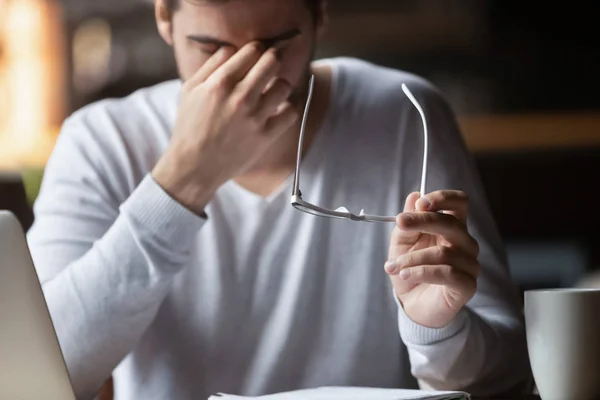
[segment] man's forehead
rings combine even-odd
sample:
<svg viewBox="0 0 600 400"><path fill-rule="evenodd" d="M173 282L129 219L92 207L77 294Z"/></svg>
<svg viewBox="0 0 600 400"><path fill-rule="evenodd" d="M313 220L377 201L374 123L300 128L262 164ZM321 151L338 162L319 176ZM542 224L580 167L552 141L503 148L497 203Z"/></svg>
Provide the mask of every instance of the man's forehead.
<svg viewBox="0 0 600 400"><path fill-rule="evenodd" d="M304 0L181 0L181 5L180 9L196 17L201 15L222 16L223 18L236 20L249 18L254 20L274 17L283 18L296 15L302 10L309 13Z"/></svg>
<svg viewBox="0 0 600 400"><path fill-rule="evenodd" d="M186 25L185 30L187 35L208 36L224 42L229 42L237 46L246 42L257 40L268 41L288 40L302 33L302 16L289 5L285 6L280 5L295 3L279 0L234 0L215 3L210 2L194 3L182 8L176 17ZM252 4L262 4L262 7L252 7ZM306 18L310 18L310 14L307 12ZM275 5L279 2L279 6Z"/></svg>

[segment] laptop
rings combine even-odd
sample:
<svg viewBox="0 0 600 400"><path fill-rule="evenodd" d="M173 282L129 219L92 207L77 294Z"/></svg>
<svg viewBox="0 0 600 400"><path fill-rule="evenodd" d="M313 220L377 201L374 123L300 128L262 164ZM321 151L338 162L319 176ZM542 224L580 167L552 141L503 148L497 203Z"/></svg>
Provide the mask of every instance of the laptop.
<svg viewBox="0 0 600 400"><path fill-rule="evenodd" d="M76 400L61 351L27 244L24 230L13 213L6 211L0 211L0 399L13 400Z"/></svg>

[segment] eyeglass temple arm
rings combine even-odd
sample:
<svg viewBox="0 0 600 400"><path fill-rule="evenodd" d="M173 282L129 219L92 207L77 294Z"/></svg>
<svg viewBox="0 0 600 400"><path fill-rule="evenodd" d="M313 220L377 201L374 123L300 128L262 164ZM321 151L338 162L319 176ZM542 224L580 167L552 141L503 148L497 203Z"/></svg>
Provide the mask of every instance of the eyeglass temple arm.
<svg viewBox="0 0 600 400"><path fill-rule="evenodd" d="M420 194L422 198L426 193L426 180L427 176L428 154L428 129L427 122L424 111L421 106L407 86L403 82L402 87L403 91L415 107L419 113L422 120L423 125L424 143L424 150L421 183Z"/></svg>
<svg viewBox="0 0 600 400"><path fill-rule="evenodd" d="M309 85L308 95L304 111L300 132L299 143L298 148L296 165L293 186L293 191L292 196L302 196L299 188L300 168L302 158L303 144L305 133L307 121L308 113L312 99L314 84L315 76L311 74Z"/></svg>
<svg viewBox="0 0 600 400"><path fill-rule="evenodd" d="M313 95L315 75L311 75L308 94L303 116L300 133L296 164L293 186L293 196L302 196L299 188L300 168L302 157L303 145L307 122L308 115ZM420 193L423 197L426 193L427 168L428 164L428 130L427 121L423 110L421 106L407 86L403 82L402 87L404 92L415 107L419 113L423 123L424 145L424 149L421 184Z"/></svg>

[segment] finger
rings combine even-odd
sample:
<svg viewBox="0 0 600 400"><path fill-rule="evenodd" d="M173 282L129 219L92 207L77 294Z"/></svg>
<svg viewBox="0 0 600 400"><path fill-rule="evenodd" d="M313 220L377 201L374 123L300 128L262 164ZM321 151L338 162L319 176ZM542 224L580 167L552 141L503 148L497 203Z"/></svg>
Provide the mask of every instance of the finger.
<svg viewBox="0 0 600 400"><path fill-rule="evenodd" d="M477 287L477 280L474 278L448 265L426 265L403 269L398 276L404 282L412 284L428 284L445 286L453 292L457 292L466 297L471 297L476 293Z"/></svg>
<svg viewBox="0 0 600 400"><path fill-rule="evenodd" d="M204 82L222 65L234 54L233 50L227 47L222 47L209 58L198 70L194 75L185 82L184 88L188 90L192 90L196 87Z"/></svg>
<svg viewBox="0 0 600 400"><path fill-rule="evenodd" d="M474 278L479 277L480 267L477 260L461 251L445 246L436 246L407 253L386 263L385 268L386 272L391 275L398 275L403 269L426 265L448 265L452 266Z"/></svg>
<svg viewBox="0 0 600 400"><path fill-rule="evenodd" d="M239 90L247 96L251 102L258 102L264 92L266 87L273 79L280 70L280 64L277 58L275 49L270 49L264 53L258 61L251 69L239 85Z"/></svg>
<svg viewBox="0 0 600 400"><path fill-rule="evenodd" d="M248 73L261 57L263 53L263 46L258 42L250 42L243 47L232 56L215 71L207 80L214 80L231 89L241 81Z"/></svg>
<svg viewBox="0 0 600 400"><path fill-rule="evenodd" d="M277 79L262 96L258 108L256 112L258 117L262 119L266 119L277 113L280 105L291 95L292 87L285 80Z"/></svg>
<svg viewBox="0 0 600 400"><path fill-rule="evenodd" d="M441 211L453 215L465 225L467 221L469 201L467 195L463 191L443 190L428 194L419 199L416 204L416 209L419 211L426 211L437 212Z"/></svg>
<svg viewBox="0 0 600 400"><path fill-rule="evenodd" d="M433 212L415 212L413 213L403 213L400 217L399 226L401 230L414 233L415 232L424 233L441 236L454 247L461 249L471 256L477 257L479 250L478 243L467 231L466 227L455 216Z"/></svg>
<svg viewBox="0 0 600 400"><path fill-rule="evenodd" d="M299 117L298 113L295 109L290 102L284 102L279 108L277 114L271 117L267 121L266 126L266 130L267 134L274 135L285 132L289 129L295 124Z"/></svg>
<svg viewBox="0 0 600 400"><path fill-rule="evenodd" d="M396 223L396 228L393 230L391 238L391 245L411 245L415 243L419 236L419 232L409 232L399 229L402 213L397 216ZM412 192L407 198L404 207L404 212L410 212L415 211L415 205L420 196L419 192Z"/></svg>
<svg viewBox="0 0 600 400"><path fill-rule="evenodd" d="M420 193L418 192L414 192L410 194L409 195L405 203L404 210L404 212L412 212L416 210L416 203L420 197Z"/></svg>

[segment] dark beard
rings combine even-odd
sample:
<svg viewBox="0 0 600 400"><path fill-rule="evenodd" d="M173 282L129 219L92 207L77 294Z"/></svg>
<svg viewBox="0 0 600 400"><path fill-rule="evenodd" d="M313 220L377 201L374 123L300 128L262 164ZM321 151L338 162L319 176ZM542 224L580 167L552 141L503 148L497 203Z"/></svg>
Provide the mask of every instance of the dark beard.
<svg viewBox="0 0 600 400"><path fill-rule="evenodd" d="M304 107L307 99L309 88L309 84L311 73L311 67L310 62L304 72L297 87L293 91L289 97L288 100L294 107L299 109Z"/></svg>
<svg viewBox="0 0 600 400"><path fill-rule="evenodd" d="M310 78L312 74L312 62L314 58L316 50L316 43L313 42L309 58L305 66L304 71L300 80L297 86L289 97L288 99L293 106L300 109L304 107L308 96Z"/></svg>

